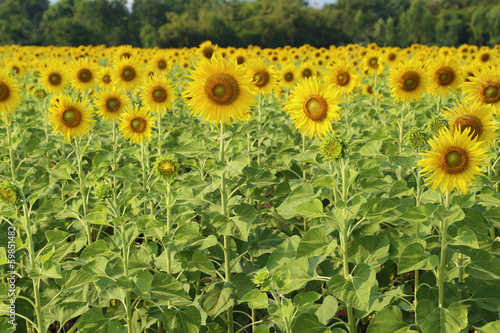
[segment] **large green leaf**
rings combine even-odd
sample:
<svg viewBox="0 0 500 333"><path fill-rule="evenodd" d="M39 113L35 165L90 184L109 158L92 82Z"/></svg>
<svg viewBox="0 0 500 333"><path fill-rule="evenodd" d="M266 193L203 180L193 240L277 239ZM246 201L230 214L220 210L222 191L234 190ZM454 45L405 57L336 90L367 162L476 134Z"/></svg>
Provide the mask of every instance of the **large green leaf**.
<svg viewBox="0 0 500 333"><path fill-rule="evenodd" d="M360 237L350 242L348 246L348 255L349 261L358 264L363 263L375 268L380 266L389 258L389 248L390 246L388 237L381 235L382 236L376 235L372 236L366 236Z"/></svg>
<svg viewBox="0 0 500 333"><path fill-rule="evenodd" d="M264 309L268 308L269 304L269 298L267 294L263 292L262 292L258 289L253 289L253 290L245 295L241 300L242 302L246 302L248 303L248 307L252 309Z"/></svg>
<svg viewBox="0 0 500 333"><path fill-rule="evenodd" d="M500 259L493 256L486 251L477 249L473 249L470 254L470 262L465 269L465 273L477 278L485 280L500 280Z"/></svg>
<svg viewBox="0 0 500 333"><path fill-rule="evenodd" d="M153 280L151 284L151 289L150 293L152 298L164 301L165 300L170 300L178 298L185 299L190 299L190 297L183 287L182 284L170 275L163 273L157 273L153 275Z"/></svg>
<svg viewBox="0 0 500 333"><path fill-rule="evenodd" d="M215 318L230 307L234 305L236 301L236 291L233 285L229 282L220 282L211 285L200 298L199 302L202 308L210 317Z"/></svg>
<svg viewBox="0 0 500 333"><path fill-rule="evenodd" d="M418 303L416 314L417 322L423 333L441 333L458 332L467 326L467 308L463 305L457 302L453 303L447 308L436 306L431 300L423 300Z"/></svg>
<svg viewBox="0 0 500 333"><path fill-rule="evenodd" d="M315 314L318 318L319 322L325 325L327 325L329 322L335 315L337 311L338 307L338 302L336 298L330 295L327 295L323 300L323 302L315 313Z"/></svg>
<svg viewBox="0 0 500 333"><path fill-rule="evenodd" d="M319 322L318 318L313 314L308 313L304 313L295 318L293 322L292 329L292 333L320 333L329 332L325 325Z"/></svg>
<svg viewBox="0 0 500 333"><path fill-rule="evenodd" d="M399 258L398 267L398 274L400 274L418 269L422 269L429 270L436 266L439 262L439 258L435 255L426 254L425 249L423 245L419 243L414 243L407 246L402 252Z"/></svg>
<svg viewBox="0 0 500 333"><path fill-rule="evenodd" d="M313 228L306 232L301 239L297 249L296 258L306 257L309 258L319 255L322 255L327 247L331 244L330 252L332 252L337 242L333 241L330 244L326 242L324 233L323 229L319 228ZM324 254L329 255L330 253L326 253Z"/></svg>
<svg viewBox="0 0 500 333"><path fill-rule="evenodd" d="M102 309L98 308L91 308L84 314L82 316L79 322L78 332L87 333L127 333L127 328L124 324L124 321L120 321L112 318L103 316Z"/></svg>
<svg viewBox="0 0 500 333"><path fill-rule="evenodd" d="M267 269L271 272L273 270L277 268L281 265L291 260L296 257L296 252L298 247L301 240L299 236L294 235L294 236L288 238L284 241L273 251L268 259L267 265Z"/></svg>
<svg viewBox="0 0 500 333"><path fill-rule="evenodd" d="M89 308L89 304L86 302L69 302L67 303L57 303L52 307L49 308L46 314L46 319L54 321L58 321L60 325L64 325L67 321L71 319L79 316L87 312Z"/></svg>
<svg viewBox="0 0 500 333"><path fill-rule="evenodd" d="M201 315L198 309L194 306L190 306L186 308L181 310L175 309L165 309L162 316L162 322L167 332L176 333L195 333L199 332L201 324Z"/></svg>
<svg viewBox="0 0 500 333"><path fill-rule="evenodd" d="M388 306L377 313L373 319L368 326L367 333L393 333L397 331L406 327L410 327L410 325L404 321L401 311L397 306Z"/></svg>

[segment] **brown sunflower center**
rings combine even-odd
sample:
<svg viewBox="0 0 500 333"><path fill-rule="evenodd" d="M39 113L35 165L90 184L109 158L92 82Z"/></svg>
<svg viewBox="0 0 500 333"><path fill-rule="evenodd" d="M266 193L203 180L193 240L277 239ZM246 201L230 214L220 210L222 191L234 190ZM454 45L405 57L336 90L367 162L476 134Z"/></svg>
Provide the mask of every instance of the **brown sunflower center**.
<svg viewBox="0 0 500 333"><path fill-rule="evenodd" d="M405 91L411 91L415 90L418 86L420 81L420 77L419 76L416 72L411 71L407 72L406 72L401 76L400 81L400 88Z"/></svg>
<svg viewBox="0 0 500 333"><path fill-rule="evenodd" d="M378 68L379 64L378 58L374 57L373 57L369 59L368 63L370 67L374 68Z"/></svg>
<svg viewBox="0 0 500 333"><path fill-rule="evenodd" d="M435 78L437 83L441 86L445 86L450 84L454 81L455 77L455 73L453 69L449 67L440 67L435 73Z"/></svg>
<svg viewBox="0 0 500 333"><path fill-rule="evenodd" d="M214 52L214 49L211 47L205 47L202 51L203 56L208 59L212 59L211 58Z"/></svg>
<svg viewBox="0 0 500 333"><path fill-rule="evenodd" d="M284 77L287 82L292 82L294 80L294 76L293 73L287 72L289 73L285 73Z"/></svg>
<svg viewBox="0 0 500 333"><path fill-rule="evenodd" d="M454 120L452 125L453 129L458 130L458 128L461 128L461 132L462 132L468 128L470 129L470 134L472 139L482 135L483 131L483 127L482 123L480 119L474 116L470 115L463 115L458 117Z"/></svg>
<svg viewBox="0 0 500 333"><path fill-rule="evenodd" d="M368 94L373 94L373 87L370 85L366 87Z"/></svg>
<svg viewBox="0 0 500 333"><path fill-rule="evenodd" d="M270 77L268 72L264 70L259 70L253 75L254 85L260 88L266 86L269 82Z"/></svg>
<svg viewBox="0 0 500 333"><path fill-rule="evenodd" d="M157 67L160 69L165 69L167 66L167 62L164 60L159 60L157 63Z"/></svg>
<svg viewBox="0 0 500 333"><path fill-rule="evenodd" d="M304 69L302 73L303 75L303 77L308 78L312 75L312 71L309 69Z"/></svg>
<svg viewBox="0 0 500 333"><path fill-rule="evenodd" d="M111 97L106 101L106 105L107 111L111 112L115 112L119 110L121 105L121 104L119 99L115 97Z"/></svg>
<svg viewBox="0 0 500 333"><path fill-rule="evenodd" d="M132 56L129 52L126 52L122 53L122 54L120 58L124 58L128 59L132 57Z"/></svg>
<svg viewBox="0 0 500 333"><path fill-rule="evenodd" d="M133 81L136 76L136 72L134 68L130 66L124 66L121 71L121 78L125 81Z"/></svg>
<svg viewBox="0 0 500 333"><path fill-rule="evenodd" d="M447 148L444 152L440 154L439 159L440 166L443 171L447 174L458 174L462 173L467 169L469 160L468 155L466 150L460 147L456 146L452 146Z"/></svg>
<svg viewBox="0 0 500 333"><path fill-rule="evenodd" d="M338 71L336 76L335 78L336 84L340 85L338 86L343 86L347 85L350 81L350 76L348 72L341 70L339 71Z"/></svg>
<svg viewBox="0 0 500 333"><path fill-rule="evenodd" d="M500 99L500 83L496 82L487 82L486 84L481 87L480 95L485 103L491 104L494 103L498 102Z"/></svg>
<svg viewBox="0 0 500 333"><path fill-rule="evenodd" d="M129 126L132 131L136 133L141 133L145 130L146 126L146 121L141 117L137 116L130 121L130 126Z"/></svg>
<svg viewBox="0 0 500 333"><path fill-rule="evenodd" d="M0 82L0 102L8 99L10 95L10 91L8 87L4 82Z"/></svg>
<svg viewBox="0 0 500 333"><path fill-rule="evenodd" d="M152 91L151 95L153 100L158 103L160 103L166 100L167 96L167 92L166 91L163 87L159 86L155 86L152 90Z"/></svg>
<svg viewBox="0 0 500 333"><path fill-rule="evenodd" d="M489 53L485 53L480 56L480 60L483 62L487 62L490 58L490 57Z"/></svg>
<svg viewBox="0 0 500 333"><path fill-rule="evenodd" d="M61 120L63 124L67 127L77 127L81 121L81 113L78 109L70 107L64 110L61 114Z"/></svg>
<svg viewBox="0 0 500 333"><path fill-rule="evenodd" d="M396 55L394 53L390 53L388 56L388 58L390 61L394 61L396 59Z"/></svg>
<svg viewBox="0 0 500 333"><path fill-rule="evenodd" d="M49 74L49 81L51 85L56 86L60 84L61 84L62 79L60 74L58 73L53 73Z"/></svg>
<svg viewBox="0 0 500 333"><path fill-rule="evenodd" d="M81 69L80 69L77 74L77 77L80 82L85 82L83 83L89 82L92 78L92 74L90 70L85 68Z"/></svg>
<svg viewBox="0 0 500 333"><path fill-rule="evenodd" d="M236 59L238 65L240 65L244 63L245 62L245 58L242 56L237 56Z"/></svg>
<svg viewBox="0 0 500 333"><path fill-rule="evenodd" d="M317 94L311 94L306 99L303 104L303 110L307 117L314 121L320 121L326 118L328 109L328 105L326 100L321 96Z"/></svg>
<svg viewBox="0 0 500 333"><path fill-rule="evenodd" d="M237 81L232 75L225 73L217 73L211 75L206 81L204 90L206 95L208 99L217 104L222 105L229 105L233 103L238 97L240 92L239 86Z"/></svg>
<svg viewBox="0 0 500 333"><path fill-rule="evenodd" d="M107 74L103 76L102 81L105 83L109 83L111 82L111 78L110 75Z"/></svg>

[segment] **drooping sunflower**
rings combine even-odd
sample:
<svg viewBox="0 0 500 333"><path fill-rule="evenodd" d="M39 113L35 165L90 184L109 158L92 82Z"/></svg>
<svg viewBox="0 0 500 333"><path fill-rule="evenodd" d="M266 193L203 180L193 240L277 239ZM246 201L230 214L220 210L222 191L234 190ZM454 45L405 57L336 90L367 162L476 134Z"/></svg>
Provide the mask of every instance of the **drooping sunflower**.
<svg viewBox="0 0 500 333"><path fill-rule="evenodd" d="M315 77L311 77L298 83L291 92L289 100L285 104L284 110L289 114L297 129L302 133L306 134L311 138L314 136L321 138L329 132L332 132L331 120L340 120L340 108L338 105L341 101L339 100L340 90L336 89L331 85L327 85L321 82L319 78Z"/></svg>
<svg viewBox="0 0 500 333"><path fill-rule="evenodd" d="M495 132L499 124L493 120L493 115L491 111L488 107L475 103L469 105L462 99L459 104L454 103L453 108L446 108L446 111L443 111L443 115L448 118L453 118L449 120L449 126L452 131L458 131L459 129L463 132L468 128L470 128L470 134L473 139L477 139L477 141L492 144L495 139L497 139L498 134Z"/></svg>
<svg viewBox="0 0 500 333"><path fill-rule="evenodd" d="M457 60L452 57L446 56L444 57L440 57L434 62L428 65L426 73L429 78L429 84L427 90L430 94L435 95L446 96L450 90L457 91L465 79L465 73Z"/></svg>
<svg viewBox="0 0 500 333"><path fill-rule="evenodd" d="M391 68L387 85L391 90L391 96L398 101L409 101L414 100L421 101L421 95L426 91L428 84L428 78L425 74L423 64L419 62L413 62L403 62Z"/></svg>
<svg viewBox="0 0 500 333"><path fill-rule="evenodd" d="M464 98L471 103L476 101L482 105L489 106L494 114L499 115L500 113L500 76L497 67L486 67L481 71L476 73L476 76L468 78L470 82L465 82L462 87L463 92L468 95Z"/></svg>
<svg viewBox="0 0 500 333"><path fill-rule="evenodd" d="M106 121L119 120L121 114L129 108L131 104L130 98L120 89L114 86L112 86L102 90L94 96L94 103L97 108L98 114Z"/></svg>
<svg viewBox="0 0 500 333"><path fill-rule="evenodd" d="M45 90L51 93L62 93L64 88L66 87L69 82L64 66L61 62L55 61L47 64L47 66L40 69L40 76L39 80Z"/></svg>
<svg viewBox="0 0 500 333"><path fill-rule="evenodd" d="M166 77L162 75L154 74L144 81L139 94L142 100L143 104L147 106L153 112L158 113L162 113L171 107L174 101L177 94L170 80Z"/></svg>
<svg viewBox="0 0 500 333"><path fill-rule="evenodd" d="M143 64L138 61L135 56L135 58L123 58L117 61L113 65L112 76L111 78L112 82L125 90L131 90L136 87L140 85L146 74Z"/></svg>
<svg viewBox="0 0 500 333"><path fill-rule="evenodd" d="M68 64L71 81L71 84L73 88L81 91L85 91L94 87L96 83L96 70L94 65L90 63L89 58L81 58Z"/></svg>
<svg viewBox="0 0 500 333"><path fill-rule="evenodd" d="M56 133L61 132L66 140L88 134L95 121L92 116L92 107L89 106L89 102L87 99L77 100L72 99L70 95L60 95L53 99L52 106L48 108L49 114L49 120L53 127L53 131Z"/></svg>
<svg viewBox="0 0 500 333"><path fill-rule="evenodd" d="M121 115L120 119L119 128L124 138L136 144L140 144L144 141L149 141L151 138L151 129L156 126L153 125L157 117L150 114L150 110L144 106L135 105L134 109L130 108Z"/></svg>
<svg viewBox="0 0 500 333"><path fill-rule="evenodd" d="M8 73L3 70L0 70L0 113L13 113L21 100L20 90L14 79Z"/></svg>
<svg viewBox="0 0 500 333"><path fill-rule="evenodd" d="M470 136L470 128L463 131L459 131L451 132L447 127L440 131L439 135L428 141L430 145L435 151L428 151L424 153L420 153L424 158L418 161L418 165L423 167L421 171L421 175L429 175L426 181L426 185L431 185L433 191L440 187L442 193L446 192L450 193L454 188L467 195L469 187L475 180L475 176L482 174L481 165L487 165L486 160L488 153L488 149L483 143L478 141Z"/></svg>
<svg viewBox="0 0 500 333"><path fill-rule="evenodd" d="M286 63L284 64L283 64L280 71L279 72L279 82L280 86L287 88L292 88L295 84L296 83L298 78L297 67L292 63Z"/></svg>
<svg viewBox="0 0 500 333"><path fill-rule="evenodd" d="M378 51L368 51L363 57L361 63L361 67L363 71L364 72L368 75L370 76L377 75L381 75L384 71L385 67L382 61L382 58Z"/></svg>
<svg viewBox="0 0 500 333"><path fill-rule="evenodd" d="M359 86L361 84L361 80L359 75L351 63L346 60L341 60L331 64L327 70L325 78L326 82L333 84L334 86L342 91L342 93L347 95L355 91Z"/></svg>
<svg viewBox="0 0 500 333"><path fill-rule="evenodd" d="M253 59L248 62L247 75L252 78L254 86L258 89L258 91L264 95L271 93L277 84L277 74L272 65L267 65L262 57L257 59Z"/></svg>
<svg viewBox="0 0 500 333"><path fill-rule="evenodd" d="M255 105L252 80L246 75L246 68L243 66L239 66L233 61L228 61L215 57L210 61L202 60L196 64L188 77L192 80L185 89L184 97L187 99L187 106L195 116L202 117L204 121L209 121L213 123L224 121L230 124L232 120L240 121L247 118L248 111L250 106Z"/></svg>

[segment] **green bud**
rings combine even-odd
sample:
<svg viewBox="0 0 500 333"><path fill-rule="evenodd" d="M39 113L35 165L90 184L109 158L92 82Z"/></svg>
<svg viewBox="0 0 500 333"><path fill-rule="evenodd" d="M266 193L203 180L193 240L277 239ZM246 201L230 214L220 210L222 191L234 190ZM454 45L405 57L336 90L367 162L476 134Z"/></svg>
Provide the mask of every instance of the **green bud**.
<svg viewBox="0 0 500 333"><path fill-rule="evenodd" d="M157 175L161 178L171 184L175 178L179 174L180 165L176 157L172 154L163 156L156 161L154 165L154 170Z"/></svg>
<svg viewBox="0 0 500 333"><path fill-rule="evenodd" d="M428 121L427 126L428 130L434 133L439 133L441 129L442 129L448 125L448 123L443 117L439 116L434 116L436 117L433 117Z"/></svg>
<svg viewBox="0 0 500 333"><path fill-rule="evenodd" d="M14 207L18 205L20 201L21 197L21 193L19 188L15 185L12 183L7 182L4 182L0 183L0 205L3 205L9 207Z"/></svg>
<svg viewBox="0 0 500 333"><path fill-rule="evenodd" d="M414 149L418 149L423 147L426 145L427 141L427 136L424 130L419 128L411 128L406 134L405 138L407 143L410 147Z"/></svg>
<svg viewBox="0 0 500 333"><path fill-rule="evenodd" d="M97 199L102 200L104 200L111 197L112 195L113 189L111 184L107 181L102 181L98 183L97 183L94 188L94 195Z"/></svg>
<svg viewBox="0 0 500 333"><path fill-rule="evenodd" d="M256 286L260 286L265 284L269 279L270 275L268 270L265 268L264 268L255 273L252 279L252 280Z"/></svg>
<svg viewBox="0 0 500 333"><path fill-rule="evenodd" d="M323 140L321 143L319 150L322 156L328 159L333 159L338 160L344 157L346 152L346 146L343 140L339 138L333 134Z"/></svg>

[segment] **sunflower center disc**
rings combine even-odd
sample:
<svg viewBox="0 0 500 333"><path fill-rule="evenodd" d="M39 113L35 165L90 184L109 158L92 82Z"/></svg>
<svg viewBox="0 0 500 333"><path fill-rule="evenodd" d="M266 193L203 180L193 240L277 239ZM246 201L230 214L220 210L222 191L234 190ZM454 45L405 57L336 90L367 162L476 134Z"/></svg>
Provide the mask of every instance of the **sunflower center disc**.
<svg viewBox="0 0 500 333"><path fill-rule="evenodd" d="M370 66L375 68L378 67L378 59L376 58L371 58L369 61Z"/></svg>
<svg viewBox="0 0 500 333"><path fill-rule="evenodd" d="M402 75L401 80L402 84L400 84L401 89L405 91L411 91L415 90L418 86L419 82L419 77L417 73L410 71L411 72L407 72Z"/></svg>
<svg viewBox="0 0 500 333"><path fill-rule="evenodd" d="M165 69L166 67L166 62L164 60L160 60L157 64L159 69Z"/></svg>
<svg viewBox="0 0 500 333"><path fill-rule="evenodd" d="M480 58L482 62L487 62L489 60L490 56L488 53L486 53L482 55L481 56Z"/></svg>
<svg viewBox="0 0 500 333"><path fill-rule="evenodd" d="M293 74L291 73L286 73L285 76L285 80L289 82L293 81Z"/></svg>
<svg viewBox="0 0 500 333"><path fill-rule="evenodd" d="M211 101L216 103L220 105L230 105L238 98L240 90L239 89L238 83L235 78L231 75L226 73L217 73L210 76L207 80L205 86L205 94Z"/></svg>
<svg viewBox="0 0 500 333"><path fill-rule="evenodd" d="M4 101L8 99L9 95L10 95L8 86L3 82L0 82L0 101Z"/></svg>
<svg viewBox="0 0 500 333"><path fill-rule="evenodd" d="M462 161L462 155L455 151L450 151L452 152L447 153L445 157L446 162L448 166L452 167L456 167L460 165Z"/></svg>
<svg viewBox="0 0 500 333"><path fill-rule="evenodd" d="M210 59L211 59L212 56L214 52L214 49L210 47L205 47L202 52L205 57L205 58Z"/></svg>
<svg viewBox="0 0 500 333"><path fill-rule="evenodd" d="M71 108L63 111L62 115L62 119L64 124L69 127L75 127L80 123L81 115L79 111Z"/></svg>
<svg viewBox="0 0 500 333"><path fill-rule="evenodd" d="M435 76L439 85L444 86L448 85L452 83L455 77L454 70L449 67L442 67L436 71Z"/></svg>
<svg viewBox="0 0 500 333"><path fill-rule="evenodd" d="M164 175L168 175L175 171L175 166L172 162L168 161L163 161L160 165L159 163L159 168L161 172Z"/></svg>
<svg viewBox="0 0 500 333"><path fill-rule="evenodd" d="M269 81L269 74L265 71L260 71L256 73L255 73L253 77L255 86L259 87L263 87L266 86Z"/></svg>
<svg viewBox="0 0 500 333"><path fill-rule="evenodd" d="M391 53L388 58L390 61L394 61L396 59L396 55L392 53Z"/></svg>
<svg viewBox="0 0 500 333"><path fill-rule="evenodd" d="M145 126L144 122L142 119L136 118L132 120L130 124L133 131L138 132L142 132Z"/></svg>
<svg viewBox="0 0 500 333"><path fill-rule="evenodd" d="M466 150L460 147L456 146L451 146L442 153L439 158L440 166L443 172L447 174L458 174L463 173L467 169L468 163L468 155Z"/></svg>
<svg viewBox="0 0 500 333"><path fill-rule="evenodd" d="M326 118L327 114L327 102L322 96L314 94L309 96L305 101L303 105L303 109L306 116L312 120L316 121L320 121Z"/></svg>
<svg viewBox="0 0 500 333"><path fill-rule="evenodd" d="M109 75L105 75L103 78L103 82L108 83L112 80L111 79Z"/></svg>
<svg viewBox="0 0 500 333"><path fill-rule="evenodd" d="M135 75L135 70L132 68L128 66L126 66L122 71L122 79L126 81L130 81L134 79Z"/></svg>
<svg viewBox="0 0 500 333"><path fill-rule="evenodd" d="M91 80L92 76L91 72L87 69L81 69L78 73L78 77L81 82L87 82Z"/></svg>
<svg viewBox="0 0 500 333"><path fill-rule="evenodd" d="M346 77L342 74L339 74L337 77L337 79L341 82L343 82L345 78Z"/></svg>
<svg viewBox="0 0 500 333"><path fill-rule="evenodd" d="M165 89L161 87L156 87L153 89L152 96L154 100L154 101L159 103L164 101L166 99L167 95Z"/></svg>
<svg viewBox="0 0 500 333"><path fill-rule="evenodd" d="M484 94L486 104L487 103L494 103L499 101L500 99L500 88L499 90L500 85L498 84L490 84L484 88L483 94Z"/></svg>
<svg viewBox="0 0 500 333"><path fill-rule="evenodd" d="M348 84L350 80L350 77L348 73L344 71L339 71L336 77L336 83L341 86L344 86Z"/></svg>
<svg viewBox="0 0 500 333"><path fill-rule="evenodd" d="M312 75L311 70L307 69L305 71L304 69L303 75L304 73L304 77L308 78L309 77Z"/></svg>
<svg viewBox="0 0 500 333"><path fill-rule="evenodd" d="M61 78L59 74L51 74L49 77L50 82L54 85L57 85L61 83Z"/></svg>
<svg viewBox="0 0 500 333"><path fill-rule="evenodd" d="M110 98L107 102L106 104L108 111L113 112L117 111L119 109L120 103L118 99L114 98Z"/></svg>
<svg viewBox="0 0 500 333"><path fill-rule="evenodd" d="M240 65L244 63L245 61L244 57L240 56L239 56L235 59L237 60L237 64Z"/></svg>
<svg viewBox="0 0 500 333"><path fill-rule="evenodd" d="M477 136L481 136L483 132L483 128L481 120L474 116L468 115L462 115L455 119L453 123L453 128L456 129L461 128L461 132L465 131L468 127L470 130L469 135L471 135L471 139L473 139L477 137Z"/></svg>

